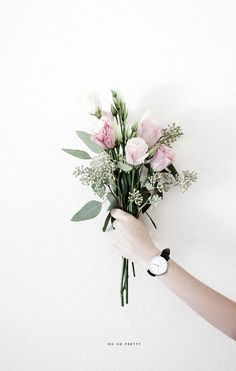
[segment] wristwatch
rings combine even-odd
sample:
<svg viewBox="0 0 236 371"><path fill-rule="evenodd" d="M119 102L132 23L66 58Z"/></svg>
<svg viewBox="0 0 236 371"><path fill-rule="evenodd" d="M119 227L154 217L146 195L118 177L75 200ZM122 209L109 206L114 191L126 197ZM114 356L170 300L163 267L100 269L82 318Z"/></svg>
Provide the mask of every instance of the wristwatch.
<svg viewBox="0 0 236 371"><path fill-rule="evenodd" d="M147 272L152 276L162 275L162 274L166 273L166 272L168 268L168 261L170 258L170 249L168 248L164 248L166 249L163 249L160 255L156 256L153 257L150 262L149 265Z"/></svg>

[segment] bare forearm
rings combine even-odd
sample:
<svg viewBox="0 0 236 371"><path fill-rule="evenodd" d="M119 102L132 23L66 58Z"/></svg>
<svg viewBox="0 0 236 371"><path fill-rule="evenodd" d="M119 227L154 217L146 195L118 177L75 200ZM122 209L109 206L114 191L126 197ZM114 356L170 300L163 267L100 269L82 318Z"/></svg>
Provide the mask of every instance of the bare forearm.
<svg viewBox="0 0 236 371"><path fill-rule="evenodd" d="M236 303L209 287L197 279L172 260L170 260L168 270L166 274L159 276L159 277L164 284L203 318L230 337L236 340Z"/></svg>
<svg viewBox="0 0 236 371"><path fill-rule="evenodd" d="M230 337L236 340L236 303L212 289L194 277L171 259L169 261L169 267L166 273L157 277L171 290L203 318ZM112 209L112 216L116 219L113 223L115 230L113 234L113 243L121 255L142 266L146 269L148 269L150 262L155 255L160 255L160 251L155 245L142 222L131 215L119 209Z"/></svg>

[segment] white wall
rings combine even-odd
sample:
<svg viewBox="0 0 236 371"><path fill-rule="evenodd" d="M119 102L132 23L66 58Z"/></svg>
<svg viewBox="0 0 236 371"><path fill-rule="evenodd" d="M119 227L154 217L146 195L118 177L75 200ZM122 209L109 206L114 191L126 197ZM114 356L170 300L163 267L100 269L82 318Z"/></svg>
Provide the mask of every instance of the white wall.
<svg viewBox="0 0 236 371"><path fill-rule="evenodd" d="M91 119L79 104L79 94L86 89L96 89L108 106L110 94L108 89L118 87L129 105L131 117L150 108L163 125L177 121L182 127L186 135L176 144L177 164L182 169L195 169L199 175L199 180L185 196L175 190L168 194L162 206L153 214L158 223L157 243L171 246L173 258L202 281L235 300L236 294L235 257L236 182L235 151L236 121L235 101L236 29L235 23L236 2L228 0L183 1L131 1L63 1L59 0L24 1L2 0L0 4L0 60L1 178L0 289L1 301L0 342L1 346L0 367L1 371L75 371L144 371L198 371L202 370L231 371L236 369L235 343L204 321L156 280L150 280L141 268L137 268L137 278L130 278L130 305L120 308L119 293L121 259L111 245L109 233L104 234L100 231L104 216L82 224L70 222L70 218L92 194L71 175L78 161L60 151L62 147L83 148L75 134L77 129L90 130ZM141 342L140 346L107 346L108 341Z"/></svg>

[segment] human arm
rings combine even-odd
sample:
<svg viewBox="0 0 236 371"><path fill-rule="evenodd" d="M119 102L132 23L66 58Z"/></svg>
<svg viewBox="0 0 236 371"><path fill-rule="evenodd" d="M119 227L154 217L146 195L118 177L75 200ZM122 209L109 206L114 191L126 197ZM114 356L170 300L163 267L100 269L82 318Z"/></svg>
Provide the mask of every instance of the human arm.
<svg viewBox="0 0 236 371"><path fill-rule="evenodd" d="M170 259L167 273L157 276L164 284L203 318L227 335L236 341L236 303L203 283L196 278L171 259ZM161 253L160 249L156 247L148 233L142 221L119 209L113 209L111 213L115 220L113 223L114 228L113 235L113 244L121 255L140 265L146 270L152 257Z"/></svg>

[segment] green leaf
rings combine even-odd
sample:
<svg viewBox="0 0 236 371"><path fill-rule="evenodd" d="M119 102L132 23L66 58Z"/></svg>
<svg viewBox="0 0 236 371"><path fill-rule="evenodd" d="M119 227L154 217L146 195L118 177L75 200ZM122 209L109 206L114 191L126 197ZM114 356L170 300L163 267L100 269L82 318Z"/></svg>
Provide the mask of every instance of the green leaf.
<svg viewBox="0 0 236 371"><path fill-rule="evenodd" d="M118 207L118 201L114 196L113 194L109 193L108 192L107 198L110 203L110 204L107 210L109 211L116 207L117 205Z"/></svg>
<svg viewBox="0 0 236 371"><path fill-rule="evenodd" d="M91 135L89 133L82 131L76 131L76 133L79 137L86 145L89 149L96 153L100 153L102 150L102 148L92 141L90 137Z"/></svg>
<svg viewBox="0 0 236 371"><path fill-rule="evenodd" d="M62 148L63 151L71 155L81 159L91 159L90 155L86 152L81 150L71 149L66 149Z"/></svg>
<svg viewBox="0 0 236 371"><path fill-rule="evenodd" d="M114 195L110 192L106 194L108 195L106 196L108 201L111 203L115 200L115 199Z"/></svg>
<svg viewBox="0 0 236 371"><path fill-rule="evenodd" d="M145 186L141 188L140 192L143 198L143 204L147 203L146 204L146 205L142 207L142 213L144 213L149 209L150 205L150 204L151 203L147 202L150 195L150 192Z"/></svg>
<svg viewBox="0 0 236 371"><path fill-rule="evenodd" d="M100 212L102 207L102 203L98 201L94 200L87 202L72 218L71 221L81 221L91 219L97 216Z"/></svg>
<svg viewBox="0 0 236 371"><path fill-rule="evenodd" d="M173 164L172 163L167 167L170 171L171 173L174 177L179 174L178 173L178 172Z"/></svg>
<svg viewBox="0 0 236 371"><path fill-rule="evenodd" d="M128 195L129 191L129 187L128 183L127 174L125 173L121 173L120 176L120 187L122 195L125 197Z"/></svg>
<svg viewBox="0 0 236 371"><path fill-rule="evenodd" d="M117 164L120 169L125 172L128 172L132 170L132 166L128 164L122 163L124 162L119 161Z"/></svg>

